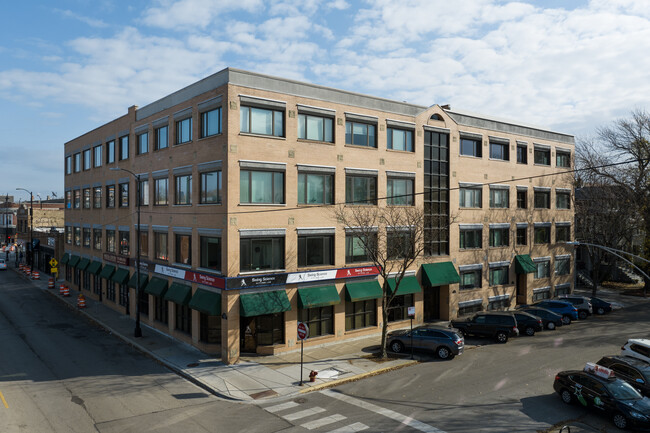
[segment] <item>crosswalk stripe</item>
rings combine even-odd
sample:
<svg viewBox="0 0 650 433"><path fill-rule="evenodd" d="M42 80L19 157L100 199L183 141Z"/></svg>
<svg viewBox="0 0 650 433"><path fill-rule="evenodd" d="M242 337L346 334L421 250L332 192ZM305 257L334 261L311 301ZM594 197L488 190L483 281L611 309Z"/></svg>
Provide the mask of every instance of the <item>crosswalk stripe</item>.
<svg viewBox="0 0 650 433"><path fill-rule="evenodd" d="M284 410L293 408L299 405L298 403L291 401L284 403L264 408L267 412L271 413L275 413Z"/></svg>
<svg viewBox="0 0 650 433"><path fill-rule="evenodd" d="M333 415L329 416L302 424L301 427L302 427L308 430L319 428L332 423L346 419L346 417L342 415L338 414Z"/></svg>
<svg viewBox="0 0 650 433"><path fill-rule="evenodd" d="M369 427L362 423L355 423L350 425L333 430L327 433L353 433L365 430Z"/></svg>
<svg viewBox="0 0 650 433"><path fill-rule="evenodd" d="M293 421L309 416L314 415L318 413L325 412L325 409L320 407L314 407L290 414L281 417L288 421Z"/></svg>

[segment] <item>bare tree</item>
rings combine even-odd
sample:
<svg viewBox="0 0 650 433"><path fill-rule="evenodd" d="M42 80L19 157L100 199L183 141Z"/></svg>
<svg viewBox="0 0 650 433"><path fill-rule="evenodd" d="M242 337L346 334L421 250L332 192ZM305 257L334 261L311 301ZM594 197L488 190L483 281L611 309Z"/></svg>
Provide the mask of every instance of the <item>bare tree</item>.
<svg viewBox="0 0 650 433"><path fill-rule="evenodd" d="M363 253L368 261L376 265L383 280L383 295L381 299L382 317L381 357L385 358L387 354L386 348L389 310L406 272L423 253L424 245L424 213L421 208L406 206L350 206L340 205L334 210L337 221L345 227L347 231L354 234L354 239L349 248ZM394 286L390 288L389 279L394 280ZM346 254L354 252L348 250L348 246L346 242Z"/></svg>

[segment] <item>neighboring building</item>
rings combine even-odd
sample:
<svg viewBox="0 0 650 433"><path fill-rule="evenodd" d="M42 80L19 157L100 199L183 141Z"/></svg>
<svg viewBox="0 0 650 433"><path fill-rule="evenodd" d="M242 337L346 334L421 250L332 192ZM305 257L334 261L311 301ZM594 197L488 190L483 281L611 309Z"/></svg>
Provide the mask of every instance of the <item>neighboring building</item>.
<svg viewBox="0 0 650 433"><path fill-rule="evenodd" d="M63 199L50 199L49 197L45 200L33 200L33 214L30 219L30 201L21 203L17 213L17 220L16 241L23 245L25 254L24 261L30 263L31 251L30 240L37 239L34 260L34 268L46 274L50 274L51 268L49 262L54 257L57 261L62 258L63 254L64 208ZM33 231L29 224L33 224Z"/></svg>
<svg viewBox="0 0 650 433"><path fill-rule="evenodd" d="M571 176L551 176L572 167L574 144L573 136L437 106L426 107L233 69L225 69L142 108L130 107L128 113L65 144L66 253L63 258L67 282L116 309L134 317L136 242L140 240L145 297L140 300L143 322L205 351L220 354L225 362L236 362L240 352L275 353L297 348L297 321L310 324L311 337L306 344L317 344L379 332L381 316L376 270L355 243L355 230L338 225L328 204L365 201L381 206L419 206L426 214L425 256L418 262L406 294L396 298L391 327L407 326L406 307L416 306L416 322L451 318L480 309L506 308L571 290L571 247L564 243L572 239ZM141 224L137 226L137 174L140 178Z"/></svg>
<svg viewBox="0 0 650 433"><path fill-rule="evenodd" d="M0 245L4 245L10 242L14 242L16 231L16 222L17 218L16 216L19 205L14 202L14 196L4 195L6 196L0 196L0 231L3 235L0 241Z"/></svg>

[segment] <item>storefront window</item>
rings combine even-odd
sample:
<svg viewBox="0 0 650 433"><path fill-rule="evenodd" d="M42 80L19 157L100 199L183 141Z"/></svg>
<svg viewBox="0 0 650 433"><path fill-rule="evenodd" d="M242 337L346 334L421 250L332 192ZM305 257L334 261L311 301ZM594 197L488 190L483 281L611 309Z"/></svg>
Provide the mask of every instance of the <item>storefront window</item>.
<svg viewBox="0 0 650 433"><path fill-rule="evenodd" d="M328 306L324 307L319 307L299 310L299 320L309 326L309 338L325 335L330 335L334 333L333 324L333 306Z"/></svg>
<svg viewBox="0 0 650 433"><path fill-rule="evenodd" d="M345 327L346 331L374 326L377 324L376 317L376 299L346 303L345 322Z"/></svg>

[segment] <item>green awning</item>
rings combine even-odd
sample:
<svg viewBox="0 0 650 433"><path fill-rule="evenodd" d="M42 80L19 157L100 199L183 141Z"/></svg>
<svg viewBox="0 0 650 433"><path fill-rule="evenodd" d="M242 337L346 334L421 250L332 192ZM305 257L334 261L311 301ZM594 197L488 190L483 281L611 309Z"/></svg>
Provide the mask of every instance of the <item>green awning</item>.
<svg viewBox="0 0 650 433"><path fill-rule="evenodd" d="M84 258L80 260L80 261L76 267L77 267L77 269L84 271L88 266L90 264L90 260L86 258Z"/></svg>
<svg viewBox="0 0 650 433"><path fill-rule="evenodd" d="M177 283L172 283L167 291L164 296L165 300L173 302L180 305L188 305L192 294L191 291L191 287L183 284Z"/></svg>
<svg viewBox="0 0 650 433"><path fill-rule="evenodd" d="M69 253L65 253L61 259L60 262L62 264L67 264L70 258L70 257Z"/></svg>
<svg viewBox="0 0 650 433"><path fill-rule="evenodd" d="M457 283L460 283L460 277L452 262L442 262L440 263L433 263L423 264L422 267L425 276L424 283L431 287Z"/></svg>
<svg viewBox="0 0 650 433"><path fill-rule="evenodd" d="M115 267L111 265L106 265L102 270L99 275L102 278L109 280L113 274L115 270Z"/></svg>
<svg viewBox="0 0 650 433"><path fill-rule="evenodd" d="M349 301L354 302L367 300L381 298L383 295L383 290L377 281L364 281L366 282L348 283L345 284L346 290L346 299Z"/></svg>
<svg viewBox="0 0 650 433"><path fill-rule="evenodd" d="M75 255L72 255L69 260L68 263L69 266L76 267L80 260L80 257Z"/></svg>
<svg viewBox="0 0 650 433"><path fill-rule="evenodd" d="M116 269L114 274L112 275L111 280L118 284L124 284L128 281L129 275L129 271L126 269L117 268L119 269Z"/></svg>
<svg viewBox="0 0 650 433"><path fill-rule="evenodd" d="M404 295L417 293L421 293L421 288L415 276L404 276L400 282L398 289L397 295ZM395 290L396 282L395 278L389 278L388 280L390 295Z"/></svg>
<svg viewBox="0 0 650 433"><path fill-rule="evenodd" d="M249 317L264 315L289 311L291 307L287 294L283 289L278 291L274 291L241 295L240 296L240 304L241 308L240 312L240 316Z"/></svg>
<svg viewBox="0 0 650 433"><path fill-rule="evenodd" d="M515 266L515 270L516 274L523 274L534 273L536 270L536 266L531 259L530 255L517 255L514 260Z"/></svg>
<svg viewBox="0 0 650 433"><path fill-rule="evenodd" d="M86 270L86 272L96 275L98 275L100 272L102 268L102 263L97 261L92 261L88 266Z"/></svg>
<svg viewBox="0 0 650 433"><path fill-rule="evenodd" d="M147 293L162 298L165 294L168 289L168 280L155 277L152 277L148 284L144 289L145 293Z"/></svg>
<svg viewBox="0 0 650 433"><path fill-rule="evenodd" d="M140 274L140 290L144 290L147 284L148 278L148 276L146 272L141 271ZM128 282L128 287L133 288L135 289L136 287L137 276L137 272L134 272L132 276Z"/></svg>
<svg viewBox="0 0 650 433"><path fill-rule="evenodd" d="M304 309L328 306L335 305L340 303L340 297L335 285L327 285L329 286L314 287L298 289L298 303L299 307Z"/></svg>
<svg viewBox="0 0 650 433"><path fill-rule="evenodd" d="M189 308L193 309L210 316L219 316L221 313L221 294L203 289L197 289L197 290L192 297L189 303Z"/></svg>

